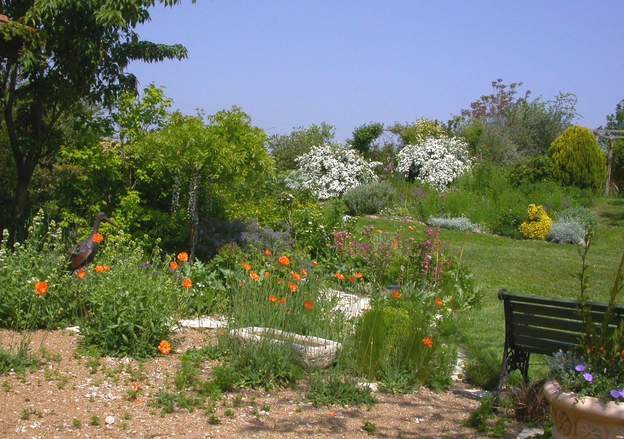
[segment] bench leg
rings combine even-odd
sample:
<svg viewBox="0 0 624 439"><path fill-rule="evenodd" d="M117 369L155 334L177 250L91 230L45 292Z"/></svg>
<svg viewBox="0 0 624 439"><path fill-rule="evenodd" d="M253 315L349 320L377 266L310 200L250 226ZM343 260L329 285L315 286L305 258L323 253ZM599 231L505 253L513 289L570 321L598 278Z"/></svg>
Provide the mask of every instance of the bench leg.
<svg viewBox="0 0 624 439"><path fill-rule="evenodd" d="M524 378L525 383L528 383L528 373L530 353L522 350L512 349L507 346L505 346L499 381L497 388L497 393L500 393L506 382L509 374L510 373L515 370L519 370Z"/></svg>

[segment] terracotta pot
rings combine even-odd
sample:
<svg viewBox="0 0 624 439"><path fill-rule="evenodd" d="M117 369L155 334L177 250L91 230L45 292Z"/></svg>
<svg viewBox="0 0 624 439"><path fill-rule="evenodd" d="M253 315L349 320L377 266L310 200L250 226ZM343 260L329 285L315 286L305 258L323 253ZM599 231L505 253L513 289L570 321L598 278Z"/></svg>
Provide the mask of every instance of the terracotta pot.
<svg viewBox="0 0 624 439"><path fill-rule="evenodd" d="M557 382L549 381L544 386L544 393L551 406L551 413L553 424L553 438L558 439L624 439L624 405L613 402L604 403L596 398L590 397L577 398L576 394L563 392Z"/></svg>

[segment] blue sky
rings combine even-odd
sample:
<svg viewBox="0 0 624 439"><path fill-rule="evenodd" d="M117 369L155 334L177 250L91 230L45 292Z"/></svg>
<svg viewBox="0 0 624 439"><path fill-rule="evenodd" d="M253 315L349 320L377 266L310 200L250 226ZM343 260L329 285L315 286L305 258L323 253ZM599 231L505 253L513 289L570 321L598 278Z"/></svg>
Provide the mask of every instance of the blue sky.
<svg viewBox="0 0 624 439"><path fill-rule="evenodd" d="M371 121L387 123L412 121L422 116L446 120L483 94L489 93L491 80L502 77L505 82L521 81L537 96L550 98L560 92L573 92L578 98L579 123L591 127L599 126L624 96L624 0L525 0L521 1L449 0L430 1L368 0L199 0L195 5L189 0L172 9L154 8L151 22L140 28L141 37L152 41L184 44L190 52L187 60L148 64L136 63L130 66L143 86L152 83L165 87L167 95L174 99L176 108L191 114L199 107L210 113L237 105L250 114L254 123L271 134L288 132L294 127L325 121L335 125L339 140L347 139L355 126Z"/></svg>

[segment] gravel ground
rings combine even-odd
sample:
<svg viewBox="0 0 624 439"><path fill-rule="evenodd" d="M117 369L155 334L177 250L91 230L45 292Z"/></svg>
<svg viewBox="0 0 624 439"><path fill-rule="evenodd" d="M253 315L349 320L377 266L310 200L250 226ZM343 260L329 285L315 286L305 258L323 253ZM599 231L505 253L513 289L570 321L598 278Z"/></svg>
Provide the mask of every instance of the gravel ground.
<svg viewBox="0 0 624 439"><path fill-rule="evenodd" d="M65 331L39 331L29 334L32 352L45 358L45 365L23 376L12 374L0 376L0 438L294 438L308 437L323 438L365 438L370 436L361 428L366 420L377 427L373 437L392 438L479 438L473 430L463 426L463 422L478 403L450 392L434 393L425 389L410 395L377 395L379 402L371 408L315 408L304 400L305 383L299 390L286 389L274 392L248 391L225 395L215 412L221 423L212 426L203 410L181 411L162 416L159 409L150 406L151 397L174 376L180 353L191 347L198 347L214 341L215 332L186 329L177 335L178 352L167 357L160 357L141 363L134 360L102 358L97 366L87 357L81 357L75 353L79 336ZM0 329L0 347L16 348L24 334ZM128 399L131 382L140 382L140 395L134 402ZM205 373L209 374L212 365L207 363ZM100 425L91 425L96 415ZM267 412L260 409L266 405L271 408Z"/></svg>

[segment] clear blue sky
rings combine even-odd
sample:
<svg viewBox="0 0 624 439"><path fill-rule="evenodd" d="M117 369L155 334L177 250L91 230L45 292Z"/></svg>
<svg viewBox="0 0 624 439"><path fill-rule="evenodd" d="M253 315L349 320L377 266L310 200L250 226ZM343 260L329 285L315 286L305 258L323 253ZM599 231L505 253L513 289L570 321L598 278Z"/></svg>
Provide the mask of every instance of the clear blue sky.
<svg viewBox="0 0 624 439"><path fill-rule="evenodd" d="M439 1L395 0L199 0L195 5L188 0L173 9L155 8L151 22L139 29L143 38L158 42L181 43L189 49L189 60L149 64L133 64L130 68L144 85L151 83L165 87L167 94L175 100L175 107L190 114L200 107L211 113L237 104L250 114L254 123L270 133L287 133L291 128L324 121L336 125L338 139L346 139L355 126L371 121L389 123L414 120L422 116L446 120L482 94L489 93L491 80L502 77L505 82L520 81L537 96L551 98L559 92L572 92L578 96L579 123L591 127L599 126L624 96L624 0L524 0L520 1L444 0Z"/></svg>

